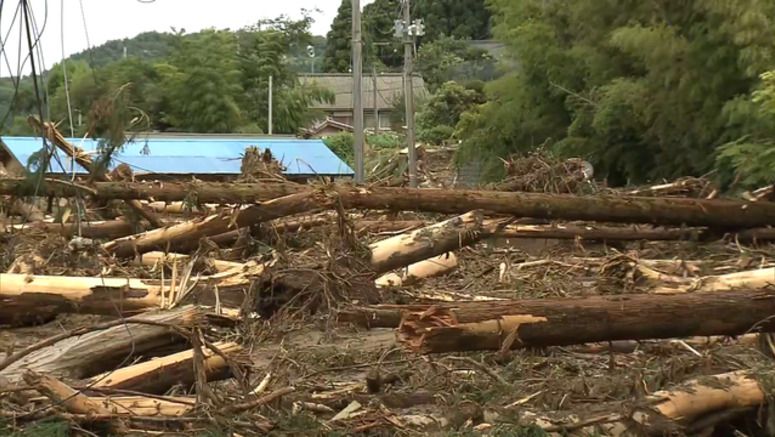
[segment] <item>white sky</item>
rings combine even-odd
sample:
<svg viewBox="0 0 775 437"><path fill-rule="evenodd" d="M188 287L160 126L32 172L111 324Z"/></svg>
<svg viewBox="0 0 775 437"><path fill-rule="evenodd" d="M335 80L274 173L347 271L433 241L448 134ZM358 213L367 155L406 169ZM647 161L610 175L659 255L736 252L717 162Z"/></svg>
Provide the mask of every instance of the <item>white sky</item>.
<svg viewBox="0 0 775 437"><path fill-rule="evenodd" d="M326 35L342 0L82 0L85 14L89 41L93 47L111 40L131 37L146 31L170 31L171 27L184 28L188 34L209 27L235 29L255 23L262 18L273 18L282 14L299 18L302 7L309 10L320 9L320 13L312 14L316 21L312 27L312 34ZM59 24L64 20L64 51L66 56L87 49L87 41L78 0L29 0L39 28L43 26L46 8L48 6L48 20L41 39L44 59L47 69L62 58L61 32L63 27ZM12 22L18 1L5 1L0 20L0 34L14 75L16 74L19 45L20 15ZM8 76L10 71L3 58L0 62L0 76ZM27 43L25 38L22 48L22 59L27 55ZM22 70L29 73L29 61ZM361 0L362 6L374 0ZM61 12L64 3L64 16Z"/></svg>

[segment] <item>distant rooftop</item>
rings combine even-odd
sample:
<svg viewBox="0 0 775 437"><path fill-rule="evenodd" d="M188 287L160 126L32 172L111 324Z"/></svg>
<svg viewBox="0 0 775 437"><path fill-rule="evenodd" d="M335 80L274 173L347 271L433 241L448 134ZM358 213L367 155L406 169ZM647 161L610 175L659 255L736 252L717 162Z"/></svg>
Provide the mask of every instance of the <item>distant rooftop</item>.
<svg viewBox="0 0 775 437"><path fill-rule="evenodd" d="M112 158L111 169L122 163L128 164L136 175L156 174L173 175L199 174L204 175L239 175L242 156L247 147L255 146L262 150L269 149L274 157L286 167L285 174L289 176L353 176L353 170L339 158L320 139L307 139L247 136L235 135L144 134L125 144L123 149ZM42 139L37 137L16 137L4 136L0 140L8 153L26 168L30 157L42 148ZM73 173L71 160L58 150L57 157L50 163L50 174ZM97 153L98 144L95 140L76 138L67 138L70 143L90 153ZM84 170L75 164L75 173L84 174Z"/></svg>
<svg viewBox="0 0 775 437"><path fill-rule="evenodd" d="M300 75L299 79L302 84L316 83L332 91L335 95L335 101L331 103L324 102L314 104L314 109L331 110L353 110L352 93L352 74L329 73L331 74L310 74ZM381 110L393 108L395 101L403 96L403 79L402 74L390 73L376 75L377 109ZM362 82L363 94L362 98L364 110L374 110L374 82L373 77L365 71ZM423 78L414 74L412 82L416 97L428 94Z"/></svg>

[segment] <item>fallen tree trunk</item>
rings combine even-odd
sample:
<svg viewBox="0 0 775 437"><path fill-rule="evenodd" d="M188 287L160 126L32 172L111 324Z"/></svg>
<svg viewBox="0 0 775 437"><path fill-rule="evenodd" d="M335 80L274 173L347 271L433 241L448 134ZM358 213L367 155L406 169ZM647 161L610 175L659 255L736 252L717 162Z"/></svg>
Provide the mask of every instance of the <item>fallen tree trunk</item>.
<svg viewBox="0 0 775 437"><path fill-rule="evenodd" d="M0 376L6 378L12 382L20 380L23 373L29 370L53 376L74 379L84 379L112 369L132 355L136 356L145 354L158 348L184 342L182 338L174 332L173 326L184 329L200 326L204 321L205 314L193 306L188 306L162 312L148 313L127 319L124 323L107 328L67 338L48 346L42 347L11 363L0 371ZM149 321L157 324L137 323L141 321Z"/></svg>
<svg viewBox="0 0 775 437"><path fill-rule="evenodd" d="M87 222L82 222L80 226L80 236L85 238L98 239L118 238L147 230L149 225L142 223L138 223L134 224L123 220L107 220L109 221ZM25 226L25 229L38 230L45 232L57 233L67 238L79 235L79 228L77 223L33 223Z"/></svg>
<svg viewBox="0 0 775 437"><path fill-rule="evenodd" d="M632 418L652 434L665 432L665 418L682 425L687 425L707 414L730 409L758 407L765 402L765 394L757 380L747 371L738 371L717 375L709 376L689 381L673 389L654 392L647 399L647 407L636 412Z"/></svg>
<svg viewBox="0 0 775 437"><path fill-rule="evenodd" d="M116 417L126 416L135 417L177 417L182 416L195 408L196 404L195 398L181 397L152 398L140 396L123 396L97 397L87 396L53 377L32 372L24 374L24 379L27 383L56 404L64 407L68 412L78 415L84 415L93 420L104 420Z"/></svg>
<svg viewBox="0 0 775 437"><path fill-rule="evenodd" d="M699 293L716 292L738 289L762 289L775 285L775 268L766 268L698 278L686 278L662 273L643 265L638 262L637 268L639 273L648 280L655 283L648 291L659 294L670 294L695 292Z"/></svg>
<svg viewBox="0 0 775 437"><path fill-rule="evenodd" d="M226 232L233 228L239 228L290 215L303 213L322 208L326 208L329 202L326 198L318 196L313 192L301 192L242 209L230 216L224 214L214 215L201 219L186 222L128 237L111 241L102 245L104 250L118 257L129 257L155 250L174 249L176 245L198 240L203 237L221 234Z"/></svg>
<svg viewBox="0 0 775 437"><path fill-rule="evenodd" d="M521 217L609 222L644 223L669 225L705 226L727 228L751 228L775 224L775 204L764 202L744 202L725 200L707 200L672 198L583 196L460 190L393 188L373 188L369 189L336 187L336 191L346 208L381 209L399 211L422 211L444 213L459 213L463 211L479 210Z"/></svg>
<svg viewBox="0 0 775 437"><path fill-rule="evenodd" d="M635 405L623 405L618 402L612 402L595 409L600 412L592 417L569 416L565 413L537 414L527 411L518 412L520 423L537 426L547 432L556 433L568 433L575 431L581 435L652 435L656 436L675 435L699 435L712 430L715 424L711 421L705 424L701 423L703 419L725 411L743 411L764 405L767 401L767 396L756 378L770 378L767 374L757 376L751 371L736 371L722 374L705 376L688 381L673 388L654 392Z"/></svg>
<svg viewBox="0 0 775 437"><path fill-rule="evenodd" d="M626 241L649 240L653 241L666 240L697 240L705 234L705 229L655 228L638 226L624 227L602 226L564 225L509 225L497 230L493 231L492 235L501 238L523 239L529 238L567 239Z"/></svg>
<svg viewBox="0 0 775 437"><path fill-rule="evenodd" d="M167 181L133 182L119 182L103 180L89 185L88 192L72 184L46 183L37 190L24 183L24 179L0 179L0 194L20 196L34 196L73 197L79 194L85 194L97 200L129 200L140 199L153 201L148 207L159 212L175 213L184 211L183 199L193 199L204 204L244 204L260 202L297 193L309 189L305 185L288 182L235 183L227 182L171 182ZM167 202L178 202L171 205Z"/></svg>
<svg viewBox="0 0 775 437"><path fill-rule="evenodd" d="M470 212L461 216L424 228L409 233L396 236L370 245L371 255L371 265L376 273L382 273L409 265L419 261L450 252L475 242L483 237L482 226L482 216L480 212Z"/></svg>
<svg viewBox="0 0 775 437"><path fill-rule="evenodd" d="M58 131L53 123L42 121L31 115L28 119L29 124L43 135L56 146L63 151L91 174L97 180L105 182L110 182L111 178L108 174L96 168L90 156L82 150L68 142L62 134ZM133 199L126 202L129 207L155 227L161 227L165 224L152 213L144 209L139 201Z"/></svg>
<svg viewBox="0 0 775 437"><path fill-rule="evenodd" d="M367 188L359 187L335 186L322 190L338 197L345 208L402 211L420 211L455 214L476 210L521 217L552 219L672 225L703 226L722 228L750 228L771 226L775 221L775 204L770 202L754 202L719 200L623 196L610 197L486 191L376 187ZM203 183L197 186L198 202L227 203L237 204L259 199L266 184L257 185L240 184L214 185ZM124 196L168 201L183 200L190 195L190 187L182 185L173 189L164 189L164 195L158 194L158 188L152 186L145 191Z"/></svg>
<svg viewBox="0 0 775 437"><path fill-rule="evenodd" d="M182 274L180 281L170 280L165 281L125 278L38 276L25 274L0 274L0 323L10 323L19 318L52 312L106 315L132 315L144 311L171 306L173 302L181 302L185 299L211 305L213 300L228 308L239 308L243 303L251 278L263 275L264 266L253 263L245 263L211 276L205 276L183 283ZM217 298L213 295L215 289L219 290ZM185 288L188 294L182 295Z"/></svg>
<svg viewBox="0 0 775 437"><path fill-rule="evenodd" d="M375 280L375 284L379 287L397 287L410 285L419 281L419 280L439 275L452 271L457 267L457 258L454 253L450 252L433 258L415 263L410 265L399 273L390 273L380 277Z"/></svg>
<svg viewBox="0 0 775 437"><path fill-rule="evenodd" d="M49 311L66 312L80 312L98 314L114 315L118 312L122 314L135 314L153 308L159 308L161 303L162 285L159 281L148 281L136 279L45 276L33 276L25 274L0 274L0 323L22 315L31 315Z"/></svg>
<svg viewBox="0 0 775 437"><path fill-rule="evenodd" d="M154 359L127 367L122 368L93 377L87 386L94 389L105 388L129 390L154 394L164 394L173 386L180 384L184 387L191 387L195 381L194 368L193 364L194 350L188 350L182 352ZM225 359L208 348L204 348L204 361L203 366L207 380L211 381L226 378L229 373L229 364ZM243 350L241 346L235 343L226 343L220 342L214 344L225 356L234 356Z"/></svg>
<svg viewBox="0 0 775 437"><path fill-rule="evenodd" d="M399 331L399 340L413 350L425 353L507 349L520 347L569 345L605 341L724 335L739 335L750 331L769 332L775 331L775 322L770 318L775 312L775 293L764 290L752 291L735 291L708 294L648 295L481 302L462 302L455 304L431 306L412 306L403 315Z"/></svg>

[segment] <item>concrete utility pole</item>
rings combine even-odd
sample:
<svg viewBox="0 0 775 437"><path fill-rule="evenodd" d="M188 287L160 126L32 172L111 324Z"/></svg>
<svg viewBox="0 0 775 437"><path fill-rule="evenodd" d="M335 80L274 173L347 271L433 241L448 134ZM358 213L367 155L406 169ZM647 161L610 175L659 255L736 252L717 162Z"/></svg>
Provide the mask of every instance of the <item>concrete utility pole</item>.
<svg viewBox="0 0 775 437"><path fill-rule="evenodd" d="M352 68L353 88L352 92L353 100L354 158L355 156L355 183L363 183L365 179L364 170L364 118L362 96L362 75L363 71L362 54L362 41L361 18L360 0L352 0Z"/></svg>
<svg viewBox="0 0 775 437"><path fill-rule="evenodd" d="M376 66L372 65L372 74L373 96L373 102L374 120L375 133L379 133L381 125L379 117L378 92L378 83L377 79Z"/></svg>
<svg viewBox="0 0 775 437"><path fill-rule="evenodd" d="M407 139L409 168L409 183L411 188L416 188L418 184L417 177L417 158L415 146L415 122L414 117L415 113L412 75L413 65L413 51L414 47L412 30L410 26L411 20L411 4L410 0L403 0L403 12L404 54L404 65L403 74L404 78L405 114L407 130L406 135Z"/></svg>
<svg viewBox="0 0 775 437"><path fill-rule="evenodd" d="M273 76L269 74L268 83L268 135L273 135Z"/></svg>

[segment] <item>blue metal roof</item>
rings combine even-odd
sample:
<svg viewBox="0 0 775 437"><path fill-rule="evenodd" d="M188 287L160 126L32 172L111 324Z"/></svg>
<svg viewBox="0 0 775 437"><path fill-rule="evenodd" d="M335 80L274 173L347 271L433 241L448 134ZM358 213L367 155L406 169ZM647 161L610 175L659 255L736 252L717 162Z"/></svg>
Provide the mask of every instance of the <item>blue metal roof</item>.
<svg viewBox="0 0 775 437"><path fill-rule="evenodd" d="M122 163L128 164L136 174L160 173L165 174L240 174L241 157L247 147L255 146L262 150L269 149L274 157L284 165L286 175L336 175L349 176L354 174L353 170L339 158L320 139L248 138L235 139L216 137L194 138L150 138L138 138L126 143L121 151L114 154L110 169ZM42 139L37 137L16 137L4 136L2 141L21 164L26 167L31 156L42 148ZM71 160L61 152L57 150L58 159L52 159L50 166L50 173L72 173ZM70 143L90 153L97 153L97 141L89 139L67 138ZM75 168L77 173L85 173L77 164Z"/></svg>

